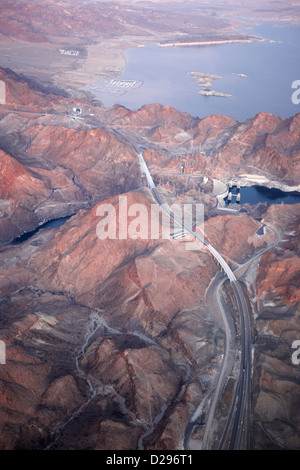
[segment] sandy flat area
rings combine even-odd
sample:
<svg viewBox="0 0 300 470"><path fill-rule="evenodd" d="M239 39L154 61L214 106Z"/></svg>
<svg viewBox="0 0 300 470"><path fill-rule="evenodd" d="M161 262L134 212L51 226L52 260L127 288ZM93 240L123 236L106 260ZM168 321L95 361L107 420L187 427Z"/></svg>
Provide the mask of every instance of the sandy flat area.
<svg viewBox="0 0 300 470"><path fill-rule="evenodd" d="M5 68L9 68L17 72L33 78L67 88L70 87L79 88L87 84L94 83L100 79L106 77L115 77L120 75L126 63L123 51L130 47L132 44L118 41L106 41L91 45L84 45L73 43L67 43L63 38L60 42L58 38L54 43L32 43L20 41L1 41L1 66ZM77 48L81 50L78 56L60 54L59 49L67 47Z"/></svg>
<svg viewBox="0 0 300 470"><path fill-rule="evenodd" d="M89 84L97 82L99 79L120 76L126 63L124 54L122 52L131 46L118 44L117 41L104 41L106 42L87 46L87 58L82 65L74 70L67 70L62 73L58 73L55 77L56 84L68 84L73 87L77 88Z"/></svg>

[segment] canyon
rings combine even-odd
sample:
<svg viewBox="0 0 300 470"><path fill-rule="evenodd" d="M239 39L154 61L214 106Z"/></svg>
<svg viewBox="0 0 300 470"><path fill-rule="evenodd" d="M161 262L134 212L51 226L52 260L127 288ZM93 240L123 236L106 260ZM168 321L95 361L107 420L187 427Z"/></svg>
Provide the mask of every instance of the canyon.
<svg viewBox="0 0 300 470"><path fill-rule="evenodd" d="M246 213L208 215L216 204L212 192L213 180L222 176L224 181L247 170L294 187L299 185L299 115L284 119L262 113L241 124L226 116L215 115L201 120L168 106L147 105L134 112L119 106L104 108L85 99L75 101L83 111L80 119L73 115L74 98L39 88L30 81L1 69L1 80L5 83L7 103L1 107L1 217L0 232L1 340L6 343L7 363L0 368L1 449L177 449L183 447L186 429L196 409L210 392L219 369L222 352L222 330L203 299L218 268L207 250L187 251L183 245L172 240L131 239L123 240L100 240L96 235L98 205L110 203L118 210L118 195L127 195L129 204L141 204L149 208L154 201L142 178L136 152L129 139L145 149L144 156L163 196L168 201L205 203L205 233L208 239L226 258L232 269L240 269L252 306L252 323L254 342L253 387L253 448L299 448L299 418L297 411L299 370L291 361L291 343L299 333L299 246L295 235L299 230L299 206L272 205L259 208L262 221L280 233L279 242L252 263L246 264L254 255L275 243L274 232L267 228L263 237L256 237L262 222ZM61 227L41 229L25 241L15 244L15 239L49 221L67 216L68 220ZM179 167L182 162L193 165L194 175L181 175Z"/></svg>
<svg viewBox="0 0 300 470"><path fill-rule="evenodd" d="M197 410L202 409L191 437L199 449L209 402L223 361L225 337L216 304L209 304L213 281L221 270L204 246L189 251L186 244L174 240L149 238L101 239L96 235L101 207L114 207L119 226L119 196L127 196L128 206L141 205L148 210L156 203L141 171L136 149L142 152L159 192L166 204L204 204L204 237L222 255L243 286L251 311L252 356L251 449L300 449L300 368L292 362L292 342L300 339L299 314L299 236L300 204L241 204L239 213L218 209L216 196L233 178L245 186L255 182L289 191L300 191L300 113L286 118L262 112L242 122L218 113L201 119L155 102L132 111L119 104L106 108L82 87L103 78L120 76L125 63L124 50L150 43L162 44L258 40L236 29L247 26L246 19L299 24L299 7L291 2L265 0L263 10L258 0L249 4L229 2L189 2L189 8L177 1L149 2L129 1L109 2L24 0L7 2L1 8L0 31L1 52L0 73L0 339L6 347L6 364L0 364L0 450L185 450L189 428ZM240 331L228 283L224 282L222 300ZM218 413L222 424L228 409L233 381L229 380ZM128 216L127 229L135 218Z"/></svg>

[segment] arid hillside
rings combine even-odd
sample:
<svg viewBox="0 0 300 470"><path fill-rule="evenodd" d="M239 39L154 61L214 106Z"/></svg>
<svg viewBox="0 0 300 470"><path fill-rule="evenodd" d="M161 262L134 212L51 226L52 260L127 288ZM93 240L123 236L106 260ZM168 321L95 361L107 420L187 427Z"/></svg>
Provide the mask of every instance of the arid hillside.
<svg viewBox="0 0 300 470"><path fill-rule="evenodd" d="M210 243L223 255L245 284L252 307L251 323L253 333L252 448L299 448L299 419L296 406L299 401L299 368L291 363L291 343L298 336L299 296L299 205L265 206L237 214L215 210L214 180L222 176L226 183L233 175L267 175L267 184L283 184L288 188L299 185L299 115L284 119L261 113L240 124L226 116L215 115L204 119L196 119L169 106L153 104L132 112L118 105L107 109L86 99L76 99L63 90L2 69L0 77L7 101L0 105L0 306L1 340L6 343L7 363L0 365L0 449L182 449L190 420L201 402L208 403L224 353L224 335L217 317L217 310L206 304L207 293L219 267L205 247L194 251L173 240L132 237L121 239L102 239L98 237L99 210L109 204L120 217L119 196L127 196L128 206L141 205L149 212L155 201L141 172L136 150L141 148L163 198L169 201L205 203L205 232ZM193 176L181 173L181 163L193 165ZM60 227L54 224L61 218L67 218ZM263 223L265 227L263 235L257 234ZM54 227L42 226L48 220ZM126 228L133 222L129 217ZM121 226L117 217L116 228Z"/></svg>

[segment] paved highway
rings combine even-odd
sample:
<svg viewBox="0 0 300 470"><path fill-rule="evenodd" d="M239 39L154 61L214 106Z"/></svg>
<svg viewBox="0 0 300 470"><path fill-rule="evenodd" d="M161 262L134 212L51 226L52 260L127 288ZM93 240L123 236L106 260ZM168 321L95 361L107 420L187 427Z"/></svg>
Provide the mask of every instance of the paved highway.
<svg viewBox="0 0 300 470"><path fill-rule="evenodd" d="M227 263L221 255L199 234L194 231L192 227L187 226L187 225L182 223L180 219L175 216L163 202L160 197L157 191L151 175L143 157L142 153L138 152L138 156L141 164L141 168L147 179L148 185L151 190L154 197L157 202L168 215L169 215L182 226L187 231L193 236L201 243L204 244L214 257L221 266L224 271L231 282L236 281L236 277L231 269Z"/></svg>
<svg viewBox="0 0 300 470"><path fill-rule="evenodd" d="M193 231L193 228L183 224L181 219L176 217L162 200L156 188L152 177L142 154L137 147L130 135L124 135L124 131L120 131L115 128L111 128L112 131L119 135L133 146L139 158L142 173L146 176L147 182L150 189L155 200L164 211L177 222L184 230L188 232L207 248L222 268L230 281L235 293L242 326L242 345L240 373L231 411L228 429L232 428L232 438L230 438L230 444L231 448L238 448L242 445L243 448L249 448L249 439L243 440L243 445L241 442L245 435L249 436L250 422L250 394L251 372L251 352L250 348L251 342L248 309L243 292L237 280L235 275L227 263L217 250L211 245L199 234ZM220 310L223 316L224 329L226 337L226 342L224 358L219 378L212 401L210 417L209 421L206 425L206 432L209 433L215 415L215 411L227 378L232 368L232 363L234 355L233 346L233 332L227 323L226 315L220 305ZM224 437L224 441L228 441L229 430ZM234 425L229 426L233 418L235 418Z"/></svg>
<svg viewBox="0 0 300 470"><path fill-rule="evenodd" d="M224 434L221 444L223 446L230 440L229 447L237 449L241 447L247 448L249 444L250 405L251 359L251 341L248 310L243 293L234 273L224 259L213 246L212 246L199 234L193 231L193 228L186 225L174 214L162 200L156 189L154 182L142 154L138 149L131 137L127 136L112 127L111 130L132 144L139 158L142 173L146 176L148 184L154 198L164 211L176 221L184 230L188 232L207 248L222 268L233 286L241 319L242 340L241 361L240 372L232 407L228 422L227 430ZM232 343L232 338L231 331L222 308L221 310L223 315L224 327L226 339L225 353L223 363L218 382L212 401L211 411L209 419L206 425L206 433L209 433L210 428L214 419L215 411L221 393L226 381L226 377L230 368L228 365L229 354ZM31 114L46 115L47 113L40 113L35 111L15 110L8 110L11 112L19 112ZM92 124L92 120L87 117L81 119ZM105 124L97 122L97 126L101 125L101 127L106 128ZM232 433L229 438L230 428L232 428Z"/></svg>
<svg viewBox="0 0 300 470"><path fill-rule="evenodd" d="M217 261L224 271L231 283L234 292L241 321L241 353L240 370L236 388L230 413L226 428L219 448L242 449L249 449L250 418L251 386L251 334L249 320L249 309L243 292L233 272L224 259L213 246L208 243L201 235L195 232L173 213L162 200L156 188L151 175L141 152L137 152L140 162L142 171L145 175L150 189L154 198L164 211L176 221L184 230L188 232L207 248ZM207 436L212 426L217 405L231 369L232 363L229 359L232 355L232 333L225 315L222 308L221 309L223 316L224 328L226 339L224 359L218 382L212 399L204 436L204 442L206 442Z"/></svg>
<svg viewBox="0 0 300 470"><path fill-rule="evenodd" d="M146 176L149 187L155 200L169 216L179 223L181 227L188 232L207 248L222 268L230 281L233 287L241 320L241 341L242 339L240 372L232 407L228 422L227 431L224 433L221 445L228 440L228 434L231 422L234 415L234 422L232 426L232 435L230 441L230 448L240 448L243 435L246 431L247 438L242 440L248 448L249 442L248 438L250 419L250 394L251 372L251 340L248 311L243 292L238 282L234 273L224 259L213 246L212 246L199 234L193 231L193 228L186 225L163 203L157 191L153 180L142 154L138 149L131 137L125 135L114 128L110 129L132 144L138 155L142 173ZM230 328L223 312L223 317L226 340L225 352L223 364L215 394L213 400L214 405L211 409L215 410L215 408L225 380L225 373L228 361L229 349L232 340ZM29 114L46 115L49 114L35 111L10 109L7 111ZM90 123L96 118L83 117L82 120ZM211 414L210 421L205 428L209 429L214 415L214 410ZM104 123L97 122L98 126L107 128ZM5 110L5 106L0 108ZM64 114L55 114L61 116Z"/></svg>
<svg viewBox="0 0 300 470"><path fill-rule="evenodd" d="M224 330L225 336L224 355L220 372L217 377L216 383L213 385L214 389L206 416L205 428L201 445L201 449L209 448L211 440L211 434L213 434L215 415L217 408L228 379L232 374L237 355L236 351L237 345L234 325L231 315L227 316L222 304L221 297L221 289L225 279L220 273L212 282L207 292L207 301L211 312L211 316L215 319L220 328Z"/></svg>
<svg viewBox="0 0 300 470"><path fill-rule="evenodd" d="M220 449L239 450L250 448L250 415L251 393L252 360L251 345L250 313L249 308L240 284L237 280L232 285L241 320L240 329L241 353L239 374L231 407L224 432L218 448Z"/></svg>

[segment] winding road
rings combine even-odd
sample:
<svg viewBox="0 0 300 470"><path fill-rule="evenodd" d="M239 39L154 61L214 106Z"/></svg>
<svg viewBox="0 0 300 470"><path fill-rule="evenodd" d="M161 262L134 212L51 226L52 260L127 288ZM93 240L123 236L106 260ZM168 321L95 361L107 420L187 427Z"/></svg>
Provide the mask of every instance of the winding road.
<svg viewBox="0 0 300 470"><path fill-rule="evenodd" d="M157 204L170 216L186 231L190 233L197 241L204 245L221 267L229 280L233 289L241 321L241 350L240 369L236 387L225 431L221 440L219 448L242 449L249 449L250 422L250 405L251 373L251 334L250 330L248 306L242 289L233 271L218 251L199 234L193 231L193 228L183 223L168 207L162 200L156 188L152 177L142 154L131 137L124 135L124 133L114 128L109 129L122 137L122 138L131 143L138 156L142 172L146 177L148 185ZM210 442L209 437L215 418L216 410L223 391L233 367L235 355L235 333L227 318L218 298L219 308L222 314L222 318L226 340L225 347L224 358L213 395L211 399L206 421L205 432L202 448L205 448L206 442ZM87 116L81 119L94 126L107 128L106 125ZM216 293L219 293L225 278L219 275L216 286ZM45 115L48 113L42 113L27 111L30 114ZM12 112L27 112L22 110L9 110Z"/></svg>
<svg viewBox="0 0 300 470"><path fill-rule="evenodd" d="M149 187L155 200L167 214L173 218L182 228L193 236L208 249L225 273L231 283L241 321L241 350L240 369L231 409L225 430L219 448L240 449L249 449L250 443L250 414L251 392L251 333L249 317L249 308L241 286L232 270L219 252L200 235L174 215L162 200L156 188L152 177L141 152L138 152L136 146L134 145L139 157L142 173L146 176ZM213 426L213 422L215 418L215 412L228 378L232 370L233 364L234 351L232 350L235 334L232 327L230 327L224 311L220 305L220 311L222 312L225 336L226 337L224 358L222 366L211 402L206 424L202 448L205 448L207 442L209 441L208 436ZM224 283L224 278L218 288Z"/></svg>

